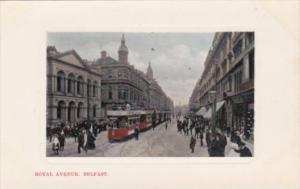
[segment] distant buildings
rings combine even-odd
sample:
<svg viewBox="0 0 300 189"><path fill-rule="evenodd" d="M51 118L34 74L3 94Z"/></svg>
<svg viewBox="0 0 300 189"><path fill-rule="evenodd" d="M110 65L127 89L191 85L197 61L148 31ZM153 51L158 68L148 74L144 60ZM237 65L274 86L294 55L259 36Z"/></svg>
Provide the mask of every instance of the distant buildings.
<svg viewBox="0 0 300 189"><path fill-rule="evenodd" d="M102 50L100 58L93 62L84 60L73 50L61 53L56 50L53 46L47 48L47 119L49 124L57 122L61 122L68 121L73 122L88 119L98 119L106 116L106 111L114 109L126 109L129 105L131 109L136 109L164 111L173 111L174 107L172 100L166 95L158 83L154 78L150 62L146 75L141 71L136 69L129 63L128 58L129 51L126 45L124 36L123 34L118 53L118 60L113 59L112 57L108 56L106 51Z"/></svg>
<svg viewBox="0 0 300 189"><path fill-rule="evenodd" d="M205 118L211 119L212 113L212 109L214 100L216 97L216 116L217 124L221 127L227 126L234 127L238 127L253 124L254 110L254 65L255 59L254 52L254 32L223 32L215 34L212 46L205 61L205 67L201 77L197 83L190 98L189 105L190 110L202 115Z"/></svg>

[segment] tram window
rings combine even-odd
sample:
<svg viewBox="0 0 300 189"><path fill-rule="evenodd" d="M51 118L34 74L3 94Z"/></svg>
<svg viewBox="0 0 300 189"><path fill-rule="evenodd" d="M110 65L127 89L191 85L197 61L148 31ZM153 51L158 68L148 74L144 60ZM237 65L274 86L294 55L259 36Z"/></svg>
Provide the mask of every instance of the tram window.
<svg viewBox="0 0 300 189"><path fill-rule="evenodd" d="M119 118L117 126L119 128L123 128L127 127L127 119L124 117L120 118Z"/></svg>

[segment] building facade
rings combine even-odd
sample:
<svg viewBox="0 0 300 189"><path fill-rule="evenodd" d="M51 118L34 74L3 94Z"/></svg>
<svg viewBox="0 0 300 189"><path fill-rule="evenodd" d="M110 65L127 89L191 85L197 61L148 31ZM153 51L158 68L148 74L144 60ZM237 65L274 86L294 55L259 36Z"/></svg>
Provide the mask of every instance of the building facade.
<svg viewBox="0 0 300 189"><path fill-rule="evenodd" d="M103 111L115 109L126 109L126 106L130 105L131 109L137 109L142 110L149 109L153 109L157 108L157 110L170 109L170 108L165 107L170 105L170 98L167 97L153 77L149 77L141 71L136 69L129 63L128 58L129 51L126 45L125 39L123 34L118 52L118 60L108 56L106 51L101 51L101 57L95 61L91 63L91 67L96 69L100 69L102 77L101 83L102 89L102 103ZM157 92L158 88L160 90Z"/></svg>
<svg viewBox="0 0 300 189"><path fill-rule="evenodd" d="M189 103L191 110L198 111L204 107L208 111L212 112L213 104L215 104L216 116L216 124L222 128L227 126L232 127L253 126L254 110L254 56L254 32L223 32L221 33L216 33L214 37L212 46L205 61L205 67L201 77L195 87ZM211 115L206 114L203 116L209 118Z"/></svg>
<svg viewBox="0 0 300 189"><path fill-rule="evenodd" d="M97 119L101 118L101 76L100 71L90 67L77 53L74 49L63 53L58 52L54 46L49 46L47 49L47 124L50 125L65 122L76 122L90 119Z"/></svg>
<svg viewBox="0 0 300 189"><path fill-rule="evenodd" d="M153 75L153 71L151 65L151 63L149 63L146 74L146 76L150 83L149 90L149 108L152 109L160 111L169 111L173 112L174 110L174 104L170 97L167 96L164 92L161 87L155 79Z"/></svg>

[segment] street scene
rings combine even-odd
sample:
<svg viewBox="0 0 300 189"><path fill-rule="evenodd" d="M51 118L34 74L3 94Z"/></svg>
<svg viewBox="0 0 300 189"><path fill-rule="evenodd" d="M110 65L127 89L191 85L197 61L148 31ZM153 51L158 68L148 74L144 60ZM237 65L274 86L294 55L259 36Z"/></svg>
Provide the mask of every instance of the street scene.
<svg viewBox="0 0 300 189"><path fill-rule="evenodd" d="M254 32L181 33L84 33L52 32L48 34L47 59L47 96L46 157L254 157Z"/></svg>

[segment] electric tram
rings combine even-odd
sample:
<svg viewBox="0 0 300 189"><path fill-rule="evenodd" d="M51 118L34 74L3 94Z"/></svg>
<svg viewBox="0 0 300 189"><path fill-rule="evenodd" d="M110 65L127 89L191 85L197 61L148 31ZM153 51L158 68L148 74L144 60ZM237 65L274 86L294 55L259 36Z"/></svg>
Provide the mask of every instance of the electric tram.
<svg viewBox="0 0 300 189"><path fill-rule="evenodd" d="M166 120L166 113L154 111L152 110L141 111L133 110L108 110L107 112L107 116L112 122L112 124L110 128L108 128L108 140L112 142L113 141L119 141L123 139L127 138L131 136L135 133L136 130L140 131L144 131L150 128L151 127L161 123Z"/></svg>

